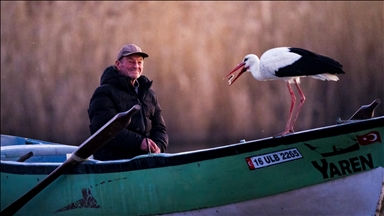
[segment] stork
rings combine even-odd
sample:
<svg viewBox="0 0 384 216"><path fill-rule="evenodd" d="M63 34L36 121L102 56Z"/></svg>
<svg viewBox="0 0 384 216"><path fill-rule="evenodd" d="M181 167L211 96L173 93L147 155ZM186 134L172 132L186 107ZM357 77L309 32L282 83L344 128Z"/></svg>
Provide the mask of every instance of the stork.
<svg viewBox="0 0 384 216"><path fill-rule="evenodd" d="M229 85L233 84L244 72L251 72L254 78L260 81L276 80L280 79L285 81L291 97L291 103L288 120L284 131L278 135L282 136L294 132L293 128L299 113L306 99L304 94L300 87L300 77L310 77L325 81L335 81L339 80L337 75L346 73L342 69L342 65L338 62L330 58L301 48L287 47L279 47L268 50L259 58L254 54L249 54L244 57L243 61L239 64L230 72L226 75ZM300 101L295 114L293 117L293 112L296 101L296 97L291 86L291 83L295 85L300 95ZM240 72L235 76L235 72L240 69L241 68Z"/></svg>

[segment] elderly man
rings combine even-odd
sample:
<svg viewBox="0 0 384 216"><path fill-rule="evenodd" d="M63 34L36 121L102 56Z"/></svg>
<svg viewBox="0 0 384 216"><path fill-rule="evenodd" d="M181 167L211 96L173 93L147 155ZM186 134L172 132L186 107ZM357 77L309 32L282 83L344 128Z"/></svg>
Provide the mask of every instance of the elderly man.
<svg viewBox="0 0 384 216"><path fill-rule="evenodd" d="M161 113L161 109L154 91L151 88L152 82L146 77L142 75L144 64L144 58L148 57L148 54L142 52L141 48L133 44L129 44L122 47L116 58L115 64L106 68L101 77L100 85L95 91L90 101L88 112L90 123L90 130L92 135L115 115L120 112L126 111L136 104L141 105L141 110L133 116L129 125L108 143L94 154L94 159L105 160L110 160L125 159L148 153L157 153L164 152L168 145L168 136L166 130L166 125Z"/></svg>

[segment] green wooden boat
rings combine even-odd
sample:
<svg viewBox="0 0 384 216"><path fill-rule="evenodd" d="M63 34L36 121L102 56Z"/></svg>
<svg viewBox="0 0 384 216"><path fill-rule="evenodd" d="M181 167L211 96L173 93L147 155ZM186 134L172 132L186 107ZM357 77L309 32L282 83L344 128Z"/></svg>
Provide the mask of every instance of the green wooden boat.
<svg viewBox="0 0 384 216"><path fill-rule="evenodd" d="M71 168L33 198L18 211L15 215L247 215L368 215L381 214L383 201L384 168L384 116L355 121L299 132L278 138L270 137L256 140L246 141L220 147L171 154L143 155L132 159L111 161L99 161L91 158ZM69 154L75 151L77 147L14 136L1 135L1 206L2 210L26 193L65 161ZM32 151L32 158L19 160Z"/></svg>

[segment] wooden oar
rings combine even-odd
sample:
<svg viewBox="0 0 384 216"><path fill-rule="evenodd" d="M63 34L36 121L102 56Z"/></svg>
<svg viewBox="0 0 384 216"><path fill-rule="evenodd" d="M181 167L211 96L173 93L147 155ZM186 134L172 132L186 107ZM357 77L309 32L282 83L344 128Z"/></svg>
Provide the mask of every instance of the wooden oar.
<svg viewBox="0 0 384 216"><path fill-rule="evenodd" d="M103 146L115 136L123 129L128 125L131 119L132 115L140 109L140 105L135 105L129 110L125 112L119 113L115 116L94 134L81 144L77 150L66 161L53 171L49 175L33 188L25 194L20 198L1 211L1 215L13 215L35 196L56 179L68 169L74 165L86 159Z"/></svg>

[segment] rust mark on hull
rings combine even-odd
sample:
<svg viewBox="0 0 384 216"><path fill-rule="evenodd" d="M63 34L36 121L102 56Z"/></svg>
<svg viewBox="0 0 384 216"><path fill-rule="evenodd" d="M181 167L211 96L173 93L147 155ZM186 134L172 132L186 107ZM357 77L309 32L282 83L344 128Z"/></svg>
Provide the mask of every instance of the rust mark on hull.
<svg viewBox="0 0 384 216"><path fill-rule="evenodd" d="M91 193L91 190L92 186L88 187L90 188L83 188L82 190L82 194L83 198L68 205L56 211L55 213L66 211L78 208L100 208L100 206L97 202L96 200ZM97 187L106 183L109 183L115 181L125 180L128 178L124 177L126 178L122 178L112 179L107 181L103 181L93 186Z"/></svg>
<svg viewBox="0 0 384 216"><path fill-rule="evenodd" d="M55 213L66 211L78 208L100 208L100 206L97 202L95 198L92 196L91 191L89 188L86 188L82 189L82 194L83 198L64 207L56 211Z"/></svg>
<svg viewBox="0 0 384 216"><path fill-rule="evenodd" d="M100 182L100 183L95 185L95 187L96 187L103 184L108 183L115 181L125 180L128 178L124 177L126 178L119 178L106 181L108 182L104 181Z"/></svg>

